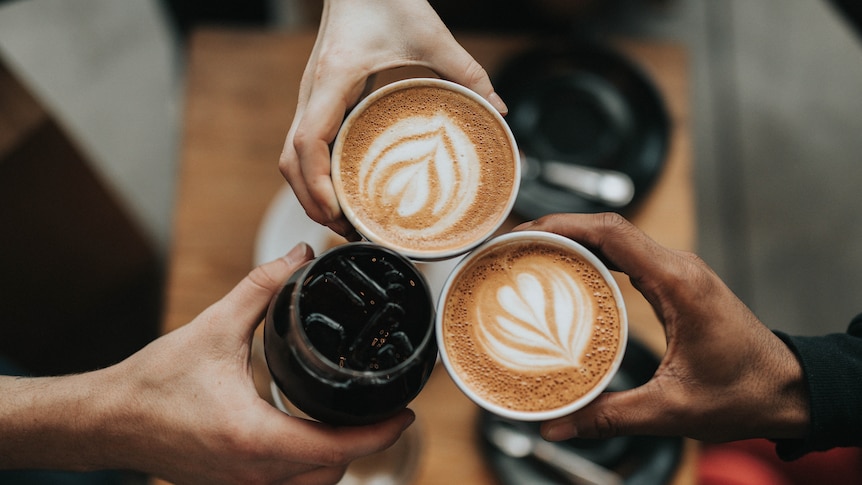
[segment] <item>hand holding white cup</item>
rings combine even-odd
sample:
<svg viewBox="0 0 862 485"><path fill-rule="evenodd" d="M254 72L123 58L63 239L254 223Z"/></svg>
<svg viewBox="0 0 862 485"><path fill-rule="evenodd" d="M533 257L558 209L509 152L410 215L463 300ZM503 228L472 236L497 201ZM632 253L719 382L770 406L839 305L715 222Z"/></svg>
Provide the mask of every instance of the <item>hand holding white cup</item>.
<svg viewBox="0 0 862 485"><path fill-rule="evenodd" d="M517 195L520 182L520 162L518 149L510 129L497 110L476 93L460 85L439 79L415 78L389 84L372 93L354 108L345 120L333 144L331 172L336 195L347 219L361 235L370 241L387 247L416 260L438 260L452 258L473 249L492 235L508 217Z"/></svg>

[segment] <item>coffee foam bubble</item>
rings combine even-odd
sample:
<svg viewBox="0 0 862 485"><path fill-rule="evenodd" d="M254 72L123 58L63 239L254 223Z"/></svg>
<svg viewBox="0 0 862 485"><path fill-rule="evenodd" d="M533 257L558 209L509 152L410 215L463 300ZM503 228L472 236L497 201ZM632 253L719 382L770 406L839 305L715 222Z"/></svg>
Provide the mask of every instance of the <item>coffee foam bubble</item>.
<svg viewBox="0 0 862 485"><path fill-rule="evenodd" d="M558 408L576 400L594 388L613 365L620 342L620 317L612 291L598 271L589 263L563 249L549 244L531 242L508 244L484 255L463 271L449 292L445 307L443 341L451 364L465 384L486 400L508 409L523 411L541 411Z"/></svg>
<svg viewBox="0 0 862 485"><path fill-rule="evenodd" d="M353 120L342 146L339 173L344 205L348 206L370 233L365 235L376 242L385 242L397 248L420 248L424 251L448 250L485 237L505 218L516 181L516 160L505 127L481 104L461 94L433 86L419 86L391 92L379 99Z"/></svg>

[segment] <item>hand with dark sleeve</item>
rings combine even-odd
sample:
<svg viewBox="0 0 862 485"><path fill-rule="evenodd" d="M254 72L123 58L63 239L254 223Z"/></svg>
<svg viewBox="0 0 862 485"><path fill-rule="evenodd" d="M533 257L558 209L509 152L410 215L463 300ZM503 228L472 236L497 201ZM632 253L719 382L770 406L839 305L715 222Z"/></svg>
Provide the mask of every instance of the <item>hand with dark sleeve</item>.
<svg viewBox="0 0 862 485"><path fill-rule="evenodd" d="M573 437L604 438L619 435L680 435L708 441L724 441L758 437L777 439L802 439L811 433L808 391L800 362L788 346L764 325L757 318L704 262L691 253L669 249L660 245L617 214L559 214L524 224L515 229L545 230L567 236L591 249L611 267L628 275L634 287L642 293L654 309L665 330L668 348L650 382L632 390L605 393L586 407L566 417L543 423L542 432L547 439L560 440Z"/></svg>

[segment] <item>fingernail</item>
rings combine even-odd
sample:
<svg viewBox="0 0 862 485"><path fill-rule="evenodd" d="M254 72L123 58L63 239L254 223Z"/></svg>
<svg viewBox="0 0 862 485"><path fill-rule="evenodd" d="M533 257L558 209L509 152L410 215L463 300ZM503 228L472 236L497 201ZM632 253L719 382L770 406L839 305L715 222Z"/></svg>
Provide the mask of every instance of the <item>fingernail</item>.
<svg viewBox="0 0 862 485"><path fill-rule="evenodd" d="M508 108L500 96L495 92L488 95L488 100L492 105L496 109L504 116L508 113Z"/></svg>
<svg viewBox="0 0 862 485"><path fill-rule="evenodd" d="M575 425L571 423L555 423L543 426L541 430L541 434L543 438L549 441L560 441L572 438L577 437L577 429Z"/></svg>
<svg viewBox="0 0 862 485"><path fill-rule="evenodd" d="M512 232L523 231L521 230L526 230L531 226L535 225L536 224L536 220L531 220L522 223L518 225L512 229Z"/></svg>
<svg viewBox="0 0 862 485"><path fill-rule="evenodd" d="M284 257L294 262L298 262L302 261L311 249L309 245L304 242L300 242L289 251Z"/></svg>

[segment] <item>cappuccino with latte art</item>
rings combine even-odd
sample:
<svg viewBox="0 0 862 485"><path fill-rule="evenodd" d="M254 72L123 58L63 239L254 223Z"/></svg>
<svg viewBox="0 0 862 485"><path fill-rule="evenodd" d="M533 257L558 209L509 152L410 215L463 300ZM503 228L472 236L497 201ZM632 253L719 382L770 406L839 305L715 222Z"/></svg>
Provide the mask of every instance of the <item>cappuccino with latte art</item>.
<svg viewBox="0 0 862 485"><path fill-rule="evenodd" d="M471 250L492 235L508 216L516 197L520 179L520 167L517 148L511 132L499 113L477 94L459 85L438 79L410 79L387 85L371 94L350 113L337 137L332 150L332 179L339 202L347 218L364 237L415 259L433 260L450 258Z"/></svg>
<svg viewBox="0 0 862 485"><path fill-rule="evenodd" d="M478 404L499 415L520 420L545 420L568 414L585 405L605 389L621 363L627 337L627 318L619 289L609 272L597 258L580 245L564 237L544 232L516 232L499 237L480 247L458 265L444 288L438 306L437 329L441 358L458 386Z"/></svg>

